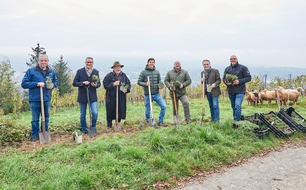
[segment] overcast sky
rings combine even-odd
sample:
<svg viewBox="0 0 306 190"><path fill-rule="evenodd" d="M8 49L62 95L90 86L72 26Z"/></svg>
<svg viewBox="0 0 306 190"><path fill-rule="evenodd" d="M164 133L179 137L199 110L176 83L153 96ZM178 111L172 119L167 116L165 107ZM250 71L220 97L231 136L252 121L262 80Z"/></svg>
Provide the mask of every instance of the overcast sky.
<svg viewBox="0 0 306 190"><path fill-rule="evenodd" d="M202 0L81 0L1 0L0 13L0 56L5 56L9 58L12 64L16 69L16 64L24 65L31 52L31 47L35 47L38 42L45 47L50 58L51 62L57 61L61 55L71 64L83 64L85 56L94 56L96 64L105 64L109 67L111 61L119 60L124 63L137 64L141 63L145 64L148 57L153 57L162 64L171 64L176 60L181 60L183 65L194 64L201 64L202 59L210 59L212 63L228 65L231 54L236 54L241 64L252 66L306 67L306 0L300 0Z"/></svg>

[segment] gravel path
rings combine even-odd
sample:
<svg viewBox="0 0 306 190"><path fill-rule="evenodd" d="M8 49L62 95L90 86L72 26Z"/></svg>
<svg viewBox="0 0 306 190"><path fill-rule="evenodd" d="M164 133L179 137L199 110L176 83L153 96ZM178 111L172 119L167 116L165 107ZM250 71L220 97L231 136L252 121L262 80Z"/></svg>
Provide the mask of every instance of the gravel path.
<svg viewBox="0 0 306 190"><path fill-rule="evenodd" d="M271 152L263 157L256 157L249 160L248 162L241 165L229 168L225 173L216 173L209 176L204 179L197 179L187 184L183 187L175 189L194 190L269 190L306 190L306 147L299 147L297 148L286 148L278 152Z"/></svg>

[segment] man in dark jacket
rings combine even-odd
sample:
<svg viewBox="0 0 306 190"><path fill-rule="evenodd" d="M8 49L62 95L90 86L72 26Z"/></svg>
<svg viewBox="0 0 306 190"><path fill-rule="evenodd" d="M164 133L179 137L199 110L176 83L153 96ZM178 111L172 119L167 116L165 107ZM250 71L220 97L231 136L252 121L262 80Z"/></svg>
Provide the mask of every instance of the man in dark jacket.
<svg viewBox="0 0 306 190"><path fill-rule="evenodd" d="M249 71L247 67L238 63L238 61L237 56L233 55L230 58L230 66L226 67L223 77L223 81L227 86L228 93L231 104L231 105L233 112L233 116L235 121L240 121L241 119L242 108L241 106L245 95L246 89L246 85L244 84L250 81L251 81L251 76Z"/></svg>
<svg viewBox="0 0 306 190"><path fill-rule="evenodd" d="M49 118L50 104L52 96L52 89L58 87L58 80L56 76L55 71L48 66L49 60L47 55L44 54L39 57L38 63L35 67L28 69L23 78L21 85L23 89L29 89L29 101L32 113L32 131L31 133L32 137L32 141L35 141L39 139L39 123L41 112L41 105L40 88L43 88L44 111L45 115L45 121L46 131L48 131Z"/></svg>
<svg viewBox="0 0 306 190"><path fill-rule="evenodd" d="M159 89L162 88L163 84L159 71L155 69L155 59L153 58L149 58L146 65L145 70L142 71L139 76L138 81L138 85L142 86L144 90L145 108L145 113L146 121L149 121L150 117L150 101L148 87L150 84L151 95L152 101L155 101L160 107L161 108L158 121L158 125L161 126L167 126L164 122L164 116L166 112L166 105L162 97L159 92ZM147 79L149 76L149 82Z"/></svg>
<svg viewBox="0 0 306 190"><path fill-rule="evenodd" d="M96 125L98 114L97 92L96 88L97 90L101 85L99 77L99 71L93 68L93 66L94 62L92 57L87 57L85 60L85 67L82 68L78 70L74 78L73 82L73 86L78 87L78 94L77 101L80 105L80 121L81 129L83 133L87 133L88 131L86 123L86 115L87 103L91 104L90 105L91 111L91 116L90 116L92 120L91 126L93 129L93 131L96 131ZM87 93L89 96L89 101L88 103L88 98Z"/></svg>
<svg viewBox="0 0 306 190"><path fill-rule="evenodd" d="M211 120L214 122L219 122L220 120L219 98L220 93L221 95L220 85L221 81L220 74L218 70L212 68L209 60L204 60L203 59L202 64L205 70L201 72L202 84L205 80L205 93L207 97L209 104L211 116Z"/></svg>
<svg viewBox="0 0 306 190"><path fill-rule="evenodd" d="M126 117L126 94L130 92L130 81L126 75L126 74L121 71L121 69L125 65L121 65L119 61L115 61L112 67L113 71L107 74L104 79L103 81L103 85L106 90L106 107L107 127L110 128L112 127L112 120L116 120L116 92L118 89L118 122L120 123L121 119L125 119Z"/></svg>
<svg viewBox="0 0 306 190"><path fill-rule="evenodd" d="M174 116L176 111L174 107L174 102L173 93L175 93L177 110L178 110L178 100L180 100L183 106L184 110L185 121L187 124L191 122L190 116L190 112L188 99L186 91L186 87L188 87L191 83L191 79L187 71L181 68L181 64L180 61L176 61L175 60L173 69L167 72L164 82L166 86L171 92L171 96L173 104L173 114Z"/></svg>

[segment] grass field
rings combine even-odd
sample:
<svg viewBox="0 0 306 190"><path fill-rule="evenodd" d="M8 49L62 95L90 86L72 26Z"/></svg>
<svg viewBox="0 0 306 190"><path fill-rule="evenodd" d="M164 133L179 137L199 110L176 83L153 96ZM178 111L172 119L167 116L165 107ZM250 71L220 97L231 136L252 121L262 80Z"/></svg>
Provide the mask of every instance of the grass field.
<svg viewBox="0 0 306 190"><path fill-rule="evenodd" d="M144 124L144 105L140 103L128 106L127 121L123 129L130 128L138 129L133 132L105 133L105 107L99 106L98 128L100 135L96 138L90 139L79 145L73 143L72 139L59 144L53 144L21 152L18 148L7 148L1 152L0 163L0 189L125 189L155 189L162 188L167 189L175 185L180 180L186 177L193 176L198 173L213 171L241 160L249 158L261 152L266 152L273 148L277 148L288 141L298 143L304 139L304 134L296 133L289 139L279 139L271 134L263 139L259 139L247 128L232 129L232 113L228 99L220 98L221 120L220 124L206 122L199 125L202 117L202 105L200 99L190 99L190 105L193 122L188 125L171 126L155 129ZM79 117L79 108L74 108L60 110L57 114L52 112L50 126L68 126L67 123L78 127ZM245 101L243 105L243 115L249 115L278 110L278 106L274 104L268 107L267 103L258 107L248 106ZM14 119L14 124L28 129L31 119L30 111ZM306 109L306 100L301 98L295 107L296 111L305 117ZM165 120L166 123L172 123L172 108L168 99L167 103L168 107ZM205 113L205 119L209 119L209 110L206 100ZM154 117L158 118L159 108L154 104ZM180 104L180 115L183 116L182 106ZM54 134L58 128L54 127Z"/></svg>

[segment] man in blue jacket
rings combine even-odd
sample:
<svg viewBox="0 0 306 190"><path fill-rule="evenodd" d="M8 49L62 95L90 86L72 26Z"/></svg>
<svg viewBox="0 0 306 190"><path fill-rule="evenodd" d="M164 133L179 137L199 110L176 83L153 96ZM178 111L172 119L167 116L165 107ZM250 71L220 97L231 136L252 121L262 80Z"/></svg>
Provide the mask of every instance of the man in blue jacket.
<svg viewBox="0 0 306 190"><path fill-rule="evenodd" d="M101 85L99 75L99 71L93 68L93 66L94 62L92 57L87 57L85 60L85 67L82 68L78 70L74 78L73 82L73 86L78 87L78 94L77 101L80 105L80 121L81 129L83 133L87 133L88 131L86 123L86 109L88 101L87 92L88 89L89 93L89 101L91 112L91 122L92 131L96 131L96 125L98 114L97 92L96 89L100 87Z"/></svg>
<svg viewBox="0 0 306 190"><path fill-rule="evenodd" d="M250 81L251 81L251 76L249 71L247 67L238 63L238 61L237 56L233 55L230 58L230 66L226 67L223 77L223 81L227 86L228 94L233 112L234 121L241 121L242 105L241 107L245 94L246 90L246 86L245 84Z"/></svg>
<svg viewBox="0 0 306 190"><path fill-rule="evenodd" d="M52 89L58 87L58 82L55 71L48 66L49 60L47 55L45 54L39 56L38 64L34 67L28 69L23 78L21 85L23 89L29 89L29 101L32 113L32 122L31 120L32 127L32 131L31 133L33 142L39 139L39 121L41 113L41 108L40 87L44 88L43 89L44 109L45 117L45 121L46 131L48 131L49 118L50 104L52 96ZM46 84L51 80L50 86Z"/></svg>

